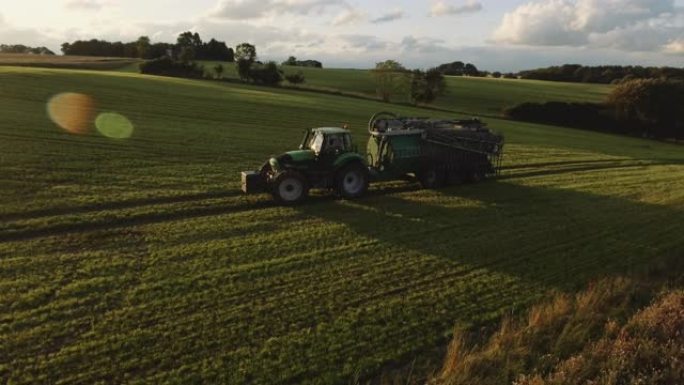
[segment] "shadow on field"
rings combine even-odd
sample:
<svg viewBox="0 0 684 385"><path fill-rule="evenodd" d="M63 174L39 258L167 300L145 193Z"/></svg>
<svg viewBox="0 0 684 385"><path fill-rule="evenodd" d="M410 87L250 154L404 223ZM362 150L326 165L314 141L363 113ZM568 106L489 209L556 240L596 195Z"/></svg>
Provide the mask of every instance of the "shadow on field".
<svg viewBox="0 0 684 385"><path fill-rule="evenodd" d="M94 218L86 218L82 221L54 224L42 227L9 229L0 232L0 241L14 241L74 233L116 229L134 226L239 213L276 207L268 195L249 201L237 201L243 194L237 190L230 190L173 196L147 198L99 203L89 205L57 207L40 210L0 214L0 221L6 222L31 220L54 216L96 213L100 211L112 211L111 215ZM366 198L350 204L329 207L345 208L343 212L326 219L344 218L357 211L358 206L371 205L366 209L375 209L377 202L383 207L395 201L391 210L409 210L403 218L410 218L417 213L433 219L434 223L420 223L421 226L439 223L446 218L460 217L470 209L446 209L439 206L431 207L423 203L398 202L391 194L414 191L420 188L414 183L398 182L394 184L380 184L370 190ZM506 168L499 181L505 181L537 176L556 175L575 172L630 168L656 165L683 164L681 160L640 161L633 160L560 162L540 164L517 165ZM466 192L474 191L476 196L467 198L481 201L486 205L497 206L514 195L515 184L499 183L490 183L473 186L464 186L440 191L439 194L451 194L450 198L457 198ZM224 198L236 198L225 202L213 202L190 208L169 207L156 212L139 214L119 213L115 211L159 205L168 205ZM563 202L567 211L575 211L574 202L580 205L589 198L580 193L559 189L557 193L549 192L553 198L542 197L542 201ZM311 202L299 207L300 211L313 215L327 212L328 208L322 210L320 204L333 202L338 199L330 193L311 197ZM529 216L537 209L521 211L521 218L536 222L542 220L548 222L559 217L539 217ZM602 197L607 201L587 210L587 214L597 214L614 198ZM484 196L476 195L483 191L490 191L493 187L497 194L487 201ZM396 217L384 215L390 223L400 228L404 227ZM522 201L520 210L532 208L531 201ZM475 210L474 219L480 218L482 212L489 212L482 208ZM489 223L476 225L492 234L498 233L486 227ZM446 226L458 227L460 222L451 220ZM622 201L628 209L636 203ZM361 211L357 218L362 218L370 210ZM357 216L352 214L350 224L355 223ZM534 191L528 191L524 196L535 196ZM372 223L364 219L359 219L359 224ZM413 221L403 225L414 226L419 222ZM625 207L617 207L617 213L624 211ZM369 227L376 229L383 228L377 224ZM507 211L493 211L506 216ZM498 241L495 239L486 239L486 243ZM438 234L449 234L442 230L437 230ZM496 186L485 189L477 186ZM371 219L377 219L378 215L371 215ZM614 218L616 223L622 222L619 218ZM365 232L365 228L359 228L360 232ZM518 185L517 189L526 189ZM519 224L522 228L528 224ZM504 223L503 227L511 226Z"/></svg>
<svg viewBox="0 0 684 385"><path fill-rule="evenodd" d="M439 204L406 199L395 196L385 196L330 205L317 204L299 207L300 212L332 222L342 223L361 236L378 240L394 253L410 250L478 268L502 272L532 283L562 289L582 286L589 280L601 275L638 269L658 257L684 252L684 238L680 237L684 229L684 213L669 207L645 204L618 198L602 196L569 190L527 187L507 182L490 182L477 185L459 187L430 193Z"/></svg>
<svg viewBox="0 0 684 385"><path fill-rule="evenodd" d="M0 220L9 222L35 219L52 216L94 213L100 211L115 211L107 217L87 218L83 221L55 224L42 227L0 231L0 241L16 241L77 233L119 229L134 226L144 225L222 215L242 213L248 211L268 209L277 206L269 196L265 194L254 201L249 201L230 204L226 202L217 202L197 207L180 209L171 207L159 212L129 215L125 213L117 214L115 210L122 210L149 206L193 202L200 202L204 200L226 198L237 198L243 195L241 191L233 190L229 191L184 195L172 197L164 197L101 203L74 207L62 207L31 211L4 214L0 216ZM412 191L416 189L415 184L403 184L395 186L384 186L368 193L370 197L396 193ZM331 202L337 199L333 194L328 194L321 196L312 197L312 202Z"/></svg>
<svg viewBox="0 0 684 385"><path fill-rule="evenodd" d="M80 214L98 211L136 208L147 206L180 203L213 199L235 197L241 194L237 191L221 191L219 192L210 192L171 196L155 197L108 202L104 202L73 207L73 206L56 207L44 209L11 213L0 214L0 221L25 220L51 216L63 215Z"/></svg>
<svg viewBox="0 0 684 385"><path fill-rule="evenodd" d="M481 270L500 273L513 277L528 286L561 290L579 289L596 278L610 274L633 273L671 257L681 256L684 251L684 213L682 209L637 202L626 199L564 189L523 186L516 183L512 180L494 181L402 196L391 195L371 197L357 201L303 206L298 210L308 215L344 225L360 237L377 240L386 248L385 255L396 255L403 263L414 253L451 263L464 266L466 271ZM427 357L424 347L417 346L415 351L385 365L383 369L407 366L417 357ZM411 295L412 285L402 285L403 294L395 291L392 295ZM362 378L369 381L384 373L381 369ZM480 299L474 294L467 300L477 303ZM455 317L453 321L467 323L471 320ZM483 290L474 283L473 291ZM512 308L526 304L510 303Z"/></svg>
<svg viewBox="0 0 684 385"><path fill-rule="evenodd" d="M496 179L500 180L515 179L520 178L541 176L556 175L580 172L606 170L626 169L650 166L681 165L684 161L677 159L664 159L660 160L638 159L623 159L609 160L574 161L524 164L504 167L502 169L502 175ZM528 169L532 171L524 171Z"/></svg>

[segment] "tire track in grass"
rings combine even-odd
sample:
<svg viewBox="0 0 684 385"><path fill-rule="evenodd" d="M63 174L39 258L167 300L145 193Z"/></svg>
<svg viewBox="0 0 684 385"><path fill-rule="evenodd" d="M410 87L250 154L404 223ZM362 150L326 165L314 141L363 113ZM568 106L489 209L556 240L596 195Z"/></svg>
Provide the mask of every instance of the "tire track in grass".
<svg viewBox="0 0 684 385"><path fill-rule="evenodd" d="M151 213L117 217L111 219L103 218L90 222L84 222L57 224L38 229L32 228L4 231L0 233L0 242L23 241L39 238L62 235L66 233L72 233L103 230L110 230L133 226L139 226L165 222L232 214L278 207L275 203L268 199L245 201L241 199L236 204L232 204L226 207L199 207L166 213ZM369 193L369 197L389 193L417 190L415 186L409 185L373 190ZM310 204L320 204L333 201L337 198L331 195L314 198ZM231 191L231 197L241 195ZM194 202L194 199L190 199L186 202ZM173 203L182 203L187 201L182 201ZM167 203L153 203L162 205ZM18 214L12 213L10 217ZM85 212L92 212L92 209Z"/></svg>

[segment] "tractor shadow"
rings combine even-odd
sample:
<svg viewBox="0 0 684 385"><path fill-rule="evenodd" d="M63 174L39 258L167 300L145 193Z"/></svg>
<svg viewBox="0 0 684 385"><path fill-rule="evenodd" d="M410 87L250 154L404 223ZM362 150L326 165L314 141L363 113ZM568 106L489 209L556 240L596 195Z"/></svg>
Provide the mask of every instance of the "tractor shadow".
<svg viewBox="0 0 684 385"><path fill-rule="evenodd" d="M408 250L437 257L449 266L460 265L500 272L535 285L563 290L579 288L595 278L609 274L637 271L663 257L681 254L684 250L684 214L681 209L638 202L565 189L524 186L505 180L450 188L438 191L419 191L406 195L377 195L356 201L319 202L297 208L300 212L332 222L341 223L360 236L376 240L393 253L401 254Z"/></svg>

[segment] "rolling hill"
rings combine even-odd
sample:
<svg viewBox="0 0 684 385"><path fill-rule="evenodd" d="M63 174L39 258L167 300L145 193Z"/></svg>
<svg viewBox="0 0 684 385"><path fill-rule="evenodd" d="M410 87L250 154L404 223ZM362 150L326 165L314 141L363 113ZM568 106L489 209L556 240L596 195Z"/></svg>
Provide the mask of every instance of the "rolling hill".
<svg viewBox="0 0 684 385"><path fill-rule="evenodd" d="M274 206L267 196L241 196L238 171L258 167L268 156L295 147L304 128L349 123L359 144L364 142L366 120L375 112L388 109L409 115L454 116L446 113L335 95L225 83L163 78L116 72L0 67L0 180L0 380L12 383L347 383L372 376L389 365L405 363L424 350L446 342L455 323L467 326L486 324L515 309L524 308L553 289L571 291L602 275L632 271L684 250L684 152L680 146L564 128L505 121L494 117L501 106L515 100L563 97L571 100L598 99L605 89L531 82L449 79L457 89L444 103L464 115L488 115L487 123L507 136L504 170L499 180L429 192L405 181L374 185L368 198L347 203L319 193L309 204L290 208ZM54 96L66 93L88 94L89 101L60 108L84 118L75 134L62 130L49 119L59 113ZM92 122L102 112L130 130L123 135L98 118L98 130ZM369 91L339 78L327 80L331 88L341 81L356 93Z"/></svg>
<svg viewBox="0 0 684 385"><path fill-rule="evenodd" d="M463 77L446 76L447 89L446 94L435 101L434 107L458 112L462 114L486 117L499 117L503 109L524 102L564 101L573 102L602 102L610 90L610 86L595 84L567 83L528 80ZM376 98L374 79L371 71L354 69L325 69L283 66L283 74L293 74L301 71L306 80L299 88L337 92ZM238 79L235 65L230 63L220 63L224 68L224 77L230 79ZM201 62L207 75L214 76L214 68L219 62ZM392 101L407 103L408 98L400 94ZM287 82L282 83L287 87Z"/></svg>

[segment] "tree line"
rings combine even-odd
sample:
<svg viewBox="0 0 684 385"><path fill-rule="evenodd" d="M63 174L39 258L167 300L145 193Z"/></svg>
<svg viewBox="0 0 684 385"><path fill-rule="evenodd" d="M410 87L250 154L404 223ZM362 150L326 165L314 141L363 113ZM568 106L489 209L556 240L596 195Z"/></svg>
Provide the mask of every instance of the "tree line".
<svg viewBox="0 0 684 385"><path fill-rule="evenodd" d="M636 79L661 79L684 80L684 68L666 67L620 66L615 65L607 66L585 66L577 64L569 64L521 71L517 73L504 73L497 71L492 72L479 70L474 64L460 61L455 61L450 63L442 64L436 67L442 74L452 76L486 77L554 81L565 82L611 84L615 84Z"/></svg>
<svg viewBox="0 0 684 385"><path fill-rule="evenodd" d="M657 79L636 79L624 81L614 88L603 103L570 103L566 102L524 103L505 110L504 115L511 119L564 126L665 140L684 140L684 81L659 78Z"/></svg>
<svg viewBox="0 0 684 385"><path fill-rule="evenodd" d="M453 62L440 65L434 68L444 75L453 76L484 77L505 78L516 78L519 76L511 72L507 73L504 73L497 71L492 72L479 70L475 64L458 61Z"/></svg>
<svg viewBox="0 0 684 385"><path fill-rule="evenodd" d="M622 66L584 66L577 64L566 64L566 65L522 71L517 74L520 78L527 79L555 81L586 83L614 84L635 79L659 79L659 78L684 80L684 68L662 67Z"/></svg>
<svg viewBox="0 0 684 385"><path fill-rule="evenodd" d="M284 66L293 66L304 67L319 68L323 68L323 66L321 62L314 60L299 60L295 57L294 56L290 56L286 61L282 62L283 67Z"/></svg>
<svg viewBox="0 0 684 385"><path fill-rule="evenodd" d="M180 33L175 44L157 42L153 44L148 36L141 36L135 41L125 43L94 39L88 40L78 40L70 43L65 41L60 48L64 55L137 58L144 59L157 59L165 56L178 57L185 61L194 60L210 60L234 62L234 50L224 43L213 38L207 42L203 41L198 33L187 32Z"/></svg>
<svg viewBox="0 0 684 385"><path fill-rule="evenodd" d="M0 53L17 54L25 54L48 55L55 55L55 53L49 49L45 47L31 47L24 45L20 44L12 45L0 44Z"/></svg>

